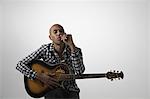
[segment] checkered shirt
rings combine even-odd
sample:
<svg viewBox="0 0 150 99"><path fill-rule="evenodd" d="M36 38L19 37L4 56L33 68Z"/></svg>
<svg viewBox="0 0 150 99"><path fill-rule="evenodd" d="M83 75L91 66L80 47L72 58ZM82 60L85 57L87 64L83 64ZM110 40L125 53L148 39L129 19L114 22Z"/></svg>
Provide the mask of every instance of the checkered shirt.
<svg viewBox="0 0 150 99"><path fill-rule="evenodd" d="M47 62L51 64L57 64L63 62L67 63L69 69L72 74L80 74L84 72L85 68L83 63L83 59L81 49L76 47L75 52L71 53L71 52L70 48L66 45L61 58L58 55L55 51L52 43L48 43L50 44L45 44L43 45L38 49L20 61L18 63L16 69L18 70L30 79L33 80L36 78L36 74L37 72L32 70L31 68L30 70L29 63L33 60L37 59L41 59L45 62ZM69 90L74 91L79 91L79 89L75 81L76 80L68 80L70 81L65 81L64 85L65 85L64 87Z"/></svg>

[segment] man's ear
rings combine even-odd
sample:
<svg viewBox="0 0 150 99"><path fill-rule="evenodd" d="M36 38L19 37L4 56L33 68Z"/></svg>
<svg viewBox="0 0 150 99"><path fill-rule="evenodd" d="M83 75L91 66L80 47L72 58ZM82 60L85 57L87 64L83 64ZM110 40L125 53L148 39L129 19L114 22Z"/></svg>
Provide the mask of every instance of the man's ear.
<svg viewBox="0 0 150 99"><path fill-rule="evenodd" d="M49 35L50 40L52 40L51 35Z"/></svg>

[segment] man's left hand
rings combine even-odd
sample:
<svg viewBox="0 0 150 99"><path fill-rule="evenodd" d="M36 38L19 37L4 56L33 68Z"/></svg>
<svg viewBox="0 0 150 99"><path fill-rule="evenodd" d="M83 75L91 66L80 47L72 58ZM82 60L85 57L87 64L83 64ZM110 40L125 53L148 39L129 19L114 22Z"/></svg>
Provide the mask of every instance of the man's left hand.
<svg viewBox="0 0 150 99"><path fill-rule="evenodd" d="M61 39L62 39L64 43L68 45L71 49L72 52L74 52L75 48L74 41L73 43L72 35L70 34L64 34Z"/></svg>

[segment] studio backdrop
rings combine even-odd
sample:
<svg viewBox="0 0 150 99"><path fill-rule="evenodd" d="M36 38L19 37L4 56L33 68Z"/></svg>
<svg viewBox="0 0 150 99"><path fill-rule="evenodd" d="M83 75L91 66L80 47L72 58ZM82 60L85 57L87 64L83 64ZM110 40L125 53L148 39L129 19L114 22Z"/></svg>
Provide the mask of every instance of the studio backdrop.
<svg viewBox="0 0 150 99"><path fill-rule="evenodd" d="M1 0L0 5L0 93L1 99L33 99L26 92L24 86L23 76L20 72L16 70L16 66L18 61L22 59L37 49L43 44L46 44L51 42L49 39L49 29L53 24L57 23L62 25L68 34L72 34L75 45L82 49L83 57L84 64L86 68L85 73L105 73L111 70L116 70L124 72L124 79L120 80L116 79L116 80L111 81L106 78L91 79L77 80L77 83L80 89L80 98L83 99L149 99L149 85L150 78L149 69L149 46L150 48L149 41L150 26L149 24L150 4L148 0L80 0L22 0Z"/></svg>

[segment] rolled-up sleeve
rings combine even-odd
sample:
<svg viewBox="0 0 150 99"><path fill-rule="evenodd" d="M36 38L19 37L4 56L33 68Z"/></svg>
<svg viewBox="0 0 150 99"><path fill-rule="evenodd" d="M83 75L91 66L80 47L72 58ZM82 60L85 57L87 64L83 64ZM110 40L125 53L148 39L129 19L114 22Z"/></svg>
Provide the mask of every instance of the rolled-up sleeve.
<svg viewBox="0 0 150 99"><path fill-rule="evenodd" d="M18 63L16 69L26 76L27 77L32 80L35 79L36 75L36 71L32 70L29 66L29 62L30 64L32 60L36 59L40 59L42 57L43 53L46 48L46 45L42 45L41 47L26 57L20 61Z"/></svg>

